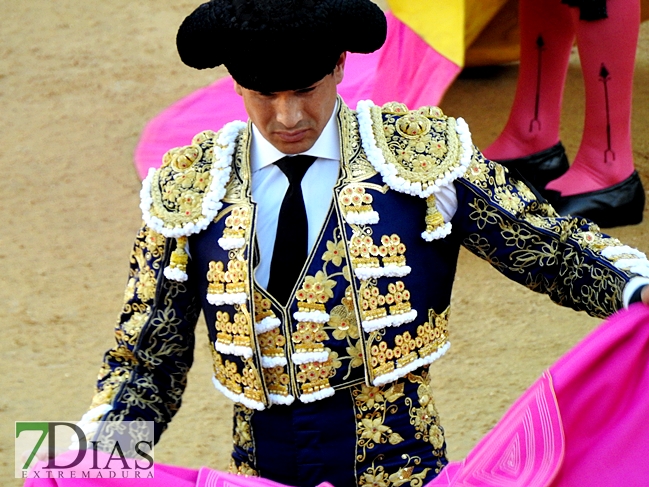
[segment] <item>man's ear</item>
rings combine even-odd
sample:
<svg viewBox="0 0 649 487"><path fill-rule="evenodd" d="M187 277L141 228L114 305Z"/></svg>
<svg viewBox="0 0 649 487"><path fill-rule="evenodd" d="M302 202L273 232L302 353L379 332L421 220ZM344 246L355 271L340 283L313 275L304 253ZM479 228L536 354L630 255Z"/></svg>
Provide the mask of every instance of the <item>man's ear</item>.
<svg viewBox="0 0 649 487"><path fill-rule="evenodd" d="M334 69L333 74L336 84L340 84L343 79L344 75L344 68L346 57L347 52L343 52L340 56Z"/></svg>
<svg viewBox="0 0 649 487"><path fill-rule="evenodd" d="M233 80L234 84L234 89L236 93L240 96L244 95L243 94L243 88L237 82Z"/></svg>

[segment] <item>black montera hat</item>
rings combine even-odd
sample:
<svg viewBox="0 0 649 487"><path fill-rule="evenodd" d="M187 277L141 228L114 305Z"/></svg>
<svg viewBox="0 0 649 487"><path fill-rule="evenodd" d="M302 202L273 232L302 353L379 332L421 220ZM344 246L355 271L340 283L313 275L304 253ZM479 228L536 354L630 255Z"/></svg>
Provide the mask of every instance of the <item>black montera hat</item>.
<svg viewBox="0 0 649 487"><path fill-rule="evenodd" d="M309 86L333 71L340 54L344 52L370 53L381 47L385 40L387 28L386 19L381 9L369 0L212 0L201 5L182 22L177 35L177 48L183 63L198 69L212 68L223 64L241 86L255 91L272 92L303 88Z"/></svg>

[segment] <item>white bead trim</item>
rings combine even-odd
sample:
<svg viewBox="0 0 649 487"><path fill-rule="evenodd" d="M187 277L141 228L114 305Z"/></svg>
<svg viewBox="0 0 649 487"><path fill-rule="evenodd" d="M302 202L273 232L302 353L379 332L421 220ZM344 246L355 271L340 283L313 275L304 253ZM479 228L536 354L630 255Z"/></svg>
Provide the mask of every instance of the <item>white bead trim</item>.
<svg viewBox="0 0 649 487"><path fill-rule="evenodd" d="M335 394L335 390L330 387L323 389L313 393L306 394L300 395L300 401L304 403L309 403L329 397L333 396Z"/></svg>
<svg viewBox="0 0 649 487"><path fill-rule="evenodd" d="M248 297L246 293L208 293L206 298L209 303L217 306L225 304L243 304L247 301L247 297Z"/></svg>
<svg viewBox="0 0 649 487"><path fill-rule="evenodd" d="M239 345L230 344L226 344L216 341L214 343L215 350L222 353L227 354L238 356L247 359L252 357L253 353L252 348Z"/></svg>
<svg viewBox="0 0 649 487"><path fill-rule="evenodd" d="M267 316L260 322L255 322L255 333L258 335L269 331L279 327L281 323L280 319L274 316Z"/></svg>
<svg viewBox="0 0 649 487"><path fill-rule="evenodd" d="M610 246L605 248L601 253L602 256L612 261L614 266L619 269L634 273L645 277L649 277L649 261L644 253L636 249L623 244L622 246ZM638 258L623 258L615 260L614 258L622 255L632 255Z"/></svg>
<svg viewBox="0 0 649 487"><path fill-rule="evenodd" d="M320 352L296 352L292 354L292 359L295 364L303 364L315 362L326 362L329 358L329 354L325 351Z"/></svg>
<svg viewBox="0 0 649 487"><path fill-rule="evenodd" d="M273 368L277 366L283 366L287 365L287 361L285 357L271 357L262 355L261 359L261 363L263 368Z"/></svg>
<svg viewBox="0 0 649 487"><path fill-rule="evenodd" d="M345 214L345 220L350 224L362 225L369 224L377 224L380 219L378 212L373 210L367 212L347 211Z"/></svg>
<svg viewBox="0 0 649 487"><path fill-rule="evenodd" d="M377 319L363 321L362 324L363 330L368 333L374 331L391 326L393 327L414 321L417 316L417 310L412 309L405 313L385 316Z"/></svg>
<svg viewBox="0 0 649 487"><path fill-rule="evenodd" d="M425 240L430 242L434 240L443 238L447 236L451 233L452 228L452 224L450 222L446 222L444 225L431 232L426 231L422 232L421 237Z"/></svg>
<svg viewBox="0 0 649 487"><path fill-rule="evenodd" d="M411 272L411 267L406 265L400 266L392 264L383 267L366 267L360 266L354 268L354 273L359 280L367 280L372 278L389 277L403 277L407 275Z"/></svg>
<svg viewBox="0 0 649 487"><path fill-rule="evenodd" d="M214 387L228 398L234 402L242 404L247 407L253 409L260 411L266 409L263 403L256 401L250 399L243 394L237 394L230 390L222 384L213 376L212 380Z"/></svg>
<svg viewBox="0 0 649 487"><path fill-rule="evenodd" d="M221 248L225 250L229 250L242 248L245 244L245 239L241 237L222 237L218 239L218 243Z"/></svg>
<svg viewBox="0 0 649 487"><path fill-rule="evenodd" d="M294 313L293 317L299 322L327 323L329 321L330 315L327 313L320 311L298 311Z"/></svg>
<svg viewBox="0 0 649 487"><path fill-rule="evenodd" d="M285 405L289 405L293 403L295 399L295 397L291 395L283 396L284 395L274 394L269 394L269 399L271 403L272 404Z"/></svg>
<svg viewBox="0 0 649 487"><path fill-rule="evenodd" d="M164 275L167 279L180 282L184 282L188 280L188 276L186 272L180 270L180 269L167 266L163 271Z"/></svg>
<svg viewBox="0 0 649 487"><path fill-rule="evenodd" d="M394 381L421 367L431 363L443 356L450 347L450 342L447 342L440 347L433 353L425 357L417 359L403 367L397 368L389 373L378 376L373 381L373 385L380 386Z"/></svg>

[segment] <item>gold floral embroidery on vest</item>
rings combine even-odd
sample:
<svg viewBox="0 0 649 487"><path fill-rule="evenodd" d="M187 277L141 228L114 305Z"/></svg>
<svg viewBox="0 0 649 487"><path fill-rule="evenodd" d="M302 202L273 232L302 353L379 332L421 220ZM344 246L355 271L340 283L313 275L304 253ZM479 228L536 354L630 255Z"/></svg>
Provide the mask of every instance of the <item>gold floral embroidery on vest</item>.
<svg viewBox="0 0 649 487"><path fill-rule="evenodd" d="M264 367L262 370L266 386L269 392L269 396L273 404L277 404L290 405L294 400L294 396L290 394L290 377L283 366L277 366L273 367Z"/></svg>
<svg viewBox="0 0 649 487"><path fill-rule="evenodd" d="M222 237L217 241L222 249L227 250L242 248L246 243L246 232L250 225L251 221L250 209L245 206L238 206L233 208L229 215L225 218L225 226Z"/></svg>
<svg viewBox="0 0 649 487"><path fill-rule="evenodd" d="M251 358L242 360L242 370L240 371L237 363L223 358L217 350L212 349L213 364L214 372L213 383L215 387L227 397L235 402L240 403L252 409L261 410L265 408L265 398L260 376Z"/></svg>
<svg viewBox="0 0 649 487"><path fill-rule="evenodd" d="M248 454L248 462L238 462L231 457L228 469L229 473L240 475L253 476L259 476L258 472L250 465L254 462L254 451L255 445L252 437L251 426L251 418L254 413L249 408L235 403L234 405L233 424L233 444Z"/></svg>
<svg viewBox="0 0 649 487"><path fill-rule="evenodd" d="M405 287L404 283L400 281L388 284L388 292L384 295L380 294L379 288L370 281L363 281L360 290L360 297L362 321L362 327L367 333L390 326L398 326L413 321L417 315L417 311L411 308L410 301L410 293Z"/></svg>
<svg viewBox="0 0 649 487"><path fill-rule="evenodd" d="M303 402L312 402L319 399L333 395L333 390L330 385L329 378L334 375L335 371L333 361L329 359L322 362L311 362L299 364L298 370L296 377L302 392L300 399Z"/></svg>
<svg viewBox="0 0 649 487"><path fill-rule="evenodd" d="M360 225L371 224L375 224L379 222L379 215L372 207L373 198L371 194L366 192L363 186L356 184L350 184L341 189L339 200L342 207L344 218L350 224L356 224Z"/></svg>
<svg viewBox="0 0 649 487"><path fill-rule="evenodd" d="M244 261L231 259L228 262L226 271L223 262L219 261L211 261L208 267L207 278L208 282L207 299L212 305L233 304L241 304L246 302L247 298L247 274Z"/></svg>
<svg viewBox="0 0 649 487"><path fill-rule="evenodd" d="M244 305L239 305L239 310L235 312L232 320L229 313L225 311L217 311L215 323L217 335L214 345L215 349L222 353L231 354L248 358L252 357L253 351L253 345L250 334L252 327L249 313Z"/></svg>
<svg viewBox="0 0 649 487"><path fill-rule="evenodd" d="M362 280L381 277L403 277L407 275L411 272L411 268L406 265L406 256L405 258L406 247L398 235L394 234L390 235L383 235L381 238L381 245L376 245L370 235L364 235L354 232L349 245L352 263L356 277Z"/></svg>
<svg viewBox="0 0 649 487"><path fill-rule="evenodd" d="M437 455L444 454L445 441L443 429L441 428L439 420L439 414L435 406L430 385L427 381L423 381L420 385L417 391L419 406L415 406L414 402L410 397L404 400L409 407L410 423L416 428L415 438L428 442L432 445Z"/></svg>
<svg viewBox="0 0 649 487"><path fill-rule="evenodd" d="M342 380L348 378L352 371L351 369L363 366L364 362L364 356L363 347L360 337L360 333L354 310L354 304L351 296L353 291L350 285L346 290L345 296L342 300L342 304L336 306L331 310L329 323L325 328L330 331L334 338L339 341L346 341L347 345L346 349L347 355L340 357L335 351L330 352L330 356L334 363L334 367L337 369L343 366L342 360L348 360L348 370Z"/></svg>
<svg viewBox="0 0 649 487"><path fill-rule="evenodd" d="M296 323L291 339L293 345L292 362L298 366L296 376L302 393L299 399L303 402L309 402L333 395L334 391L329 382L329 378L335 375L335 366L338 362L336 357L332 356L330 350L322 343L330 337L324 329L331 318L324 305L334 296L333 291L336 281L331 278L342 275L348 280L347 265L342 269L330 274L325 271L330 263L337 267L343 266L344 246L339 237L341 232L338 228L334 233L334 240L327 242L327 250L322 257L324 262L323 270L317 271L314 276L306 276L301 288L296 294L298 310L293 314Z"/></svg>
<svg viewBox="0 0 649 487"><path fill-rule="evenodd" d="M372 383L378 385L389 383L423 366L431 363L443 355L448 349L450 345L448 341L448 318L450 311L449 307L439 315L433 309L429 310L428 321L418 326L414 338L409 331L396 335L393 339L394 346L390 347L386 340L378 332L373 334L368 342L377 341L370 348L370 360Z"/></svg>
<svg viewBox="0 0 649 487"><path fill-rule="evenodd" d="M362 385L360 388L355 388L352 392L357 410L356 416L357 420L357 462L364 462L370 449L374 449L376 445L388 443L394 445L405 441L400 435L384 424L388 413L394 414L397 408L391 409L390 405L403 396L404 384L394 384L387 388Z"/></svg>
<svg viewBox="0 0 649 487"><path fill-rule="evenodd" d="M318 271L315 276L306 276L302 287L296 294L298 311L293 314L297 322L296 328L291 337L295 351L292 357L294 362L300 364L308 362L325 362L328 358L328 354L322 342L329 338L327 334L323 329L323 324L328 322L329 316L325 308L325 304L333 295L333 291L336 281L329 279L326 273L322 271Z"/></svg>

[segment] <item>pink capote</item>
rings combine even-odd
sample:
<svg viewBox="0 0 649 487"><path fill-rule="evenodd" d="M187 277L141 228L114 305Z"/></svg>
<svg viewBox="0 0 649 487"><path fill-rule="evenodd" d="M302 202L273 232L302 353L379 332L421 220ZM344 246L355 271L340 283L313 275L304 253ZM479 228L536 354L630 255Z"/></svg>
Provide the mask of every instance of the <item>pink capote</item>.
<svg viewBox="0 0 649 487"><path fill-rule="evenodd" d="M628 310L622 311L610 318L550 368L516 402L489 434L484 437L462 462L451 463L428 487L486 487L523 486L527 487L622 486L628 487L649 485L649 344L649 307L637 303Z"/></svg>
<svg viewBox="0 0 649 487"><path fill-rule="evenodd" d="M546 487L605 486L646 487L649 483L649 462L645 459L649 453L649 314L649 307L637 304L611 317L543 374L514 404L501 420L461 462L452 462L427 487ZM154 480L117 480L112 483L105 480L27 480L25 487L92 487L97 486L132 487L282 487L268 480L234 476L205 468L195 470L156 464Z"/></svg>
<svg viewBox="0 0 649 487"><path fill-rule="evenodd" d="M390 101L399 101L414 109L423 105L438 105L443 95L460 71L460 67L437 52L407 26L388 12L386 16L388 23L388 35L385 43L381 49L371 54L348 54L343 82L339 85L339 93L349 106L354 108L359 100L372 99L378 106ZM241 98L234 92L232 78L228 76L181 99L163 111L149 122L144 129L134 155L136 169L141 178L145 177L149 169L159 167L163 155L171 148L190 144L194 135L205 130L219 130L225 123L235 120L246 120L247 116Z"/></svg>

